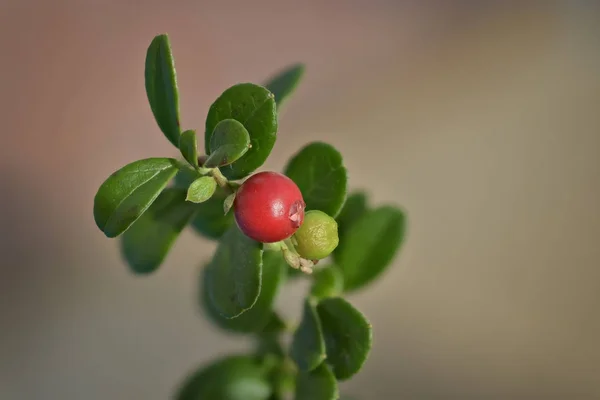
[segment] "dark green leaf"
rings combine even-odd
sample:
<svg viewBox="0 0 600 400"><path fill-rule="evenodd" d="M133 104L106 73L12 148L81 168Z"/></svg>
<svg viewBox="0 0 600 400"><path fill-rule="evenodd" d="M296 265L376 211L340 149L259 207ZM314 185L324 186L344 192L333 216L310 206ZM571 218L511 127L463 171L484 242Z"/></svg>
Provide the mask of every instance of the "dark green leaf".
<svg viewBox="0 0 600 400"><path fill-rule="evenodd" d="M224 119L234 119L242 123L249 134L252 146L243 157L231 164L221 168L222 173L229 179L234 180L244 178L263 164L272 150L276 139L277 127L277 113L273 94L263 87L248 83L236 85L226 90L211 106L206 120L205 143L205 148L208 154L210 147L210 140L216 125Z"/></svg>
<svg viewBox="0 0 600 400"><path fill-rule="evenodd" d="M291 357L297 364L300 370L308 371L312 370L322 363L326 356L325 351L325 344L320 321L314 305L306 298L304 306L302 319L300 324L293 336L290 353Z"/></svg>
<svg viewBox="0 0 600 400"><path fill-rule="evenodd" d="M335 376L340 380L347 379L359 371L364 363L370 351L372 343L372 327L363 315L344 299L337 297L322 300L317 306L317 312L321 322L326 345L327 363L332 366Z"/></svg>
<svg viewBox="0 0 600 400"><path fill-rule="evenodd" d="M193 130L187 130L182 133L180 137L179 144L180 151L185 160L191 165L196 168L199 168L198 162L197 139L196 132Z"/></svg>
<svg viewBox="0 0 600 400"><path fill-rule="evenodd" d="M283 70L269 80L265 86L269 91L273 93L278 107L280 107L283 102L295 89L300 80L304 74L305 68L303 64L294 64Z"/></svg>
<svg viewBox="0 0 600 400"><path fill-rule="evenodd" d="M343 290L343 277L338 267L333 265L316 270L313 275L314 281L311 290L311 295L318 299L337 296L341 294Z"/></svg>
<svg viewBox="0 0 600 400"><path fill-rule="evenodd" d="M173 186L179 188L186 189L200 176L197 171L182 163L180 166L180 168L175 177Z"/></svg>
<svg viewBox="0 0 600 400"><path fill-rule="evenodd" d="M131 163L112 174L100 187L94 199L94 216L97 226L104 232L107 237L115 237L127 230L132 223L139 218L154 201L168 183L178 171L178 164L176 160L168 158L150 158Z"/></svg>
<svg viewBox="0 0 600 400"><path fill-rule="evenodd" d="M308 372L300 372L297 379L296 386L295 400L335 400L339 398L339 392L336 378L328 365L324 364L320 364L315 370Z"/></svg>
<svg viewBox="0 0 600 400"><path fill-rule="evenodd" d="M186 379L176 396L176 400L267 400L272 392L267 378L265 369L258 360L252 357L239 355L223 358L211 364L203 367Z"/></svg>
<svg viewBox="0 0 600 400"><path fill-rule="evenodd" d="M268 251L263 253L262 283L259 296L253 307L236 318L228 319L220 315L218 311L213 307L212 303L208 297L209 269L205 269L204 277L203 281L202 300L205 309L209 317L219 326L224 329L235 332L247 333L263 331L272 318L274 318L273 309L273 304L280 287L283 282L286 269L281 253L277 252Z"/></svg>
<svg viewBox="0 0 600 400"><path fill-rule="evenodd" d="M224 119L216 125L211 137L209 145L210 149L210 154L204 165L207 168L214 168L220 166L225 166L230 164L242 157L250 149L250 136L243 124L234 119Z"/></svg>
<svg viewBox="0 0 600 400"><path fill-rule="evenodd" d="M160 194L156 200L140 218L122 235L121 246L122 252L132 271L139 274L146 274L154 271L160 266L177 237L191 219L195 211L195 205L185 202L186 190L174 188L167 188Z"/></svg>
<svg viewBox="0 0 600 400"><path fill-rule="evenodd" d="M187 194L186 201L197 203L202 203L210 199L215 192L217 184L214 178L210 176L202 176L193 182L189 187Z"/></svg>
<svg viewBox="0 0 600 400"><path fill-rule="evenodd" d="M261 288L262 262L262 244L247 237L240 231L237 225L233 225L225 234L221 240L212 261L207 267L206 284L209 301L211 306L217 313L226 318L235 318L253 307L258 299Z"/></svg>
<svg viewBox="0 0 600 400"><path fill-rule="evenodd" d="M355 221L363 215L367 210L367 197L365 192L354 192L348 196L342 209L336 219L338 226L338 233L340 244L345 240L345 235ZM337 256L339 253L340 245L333 251L333 257L337 262Z"/></svg>
<svg viewBox="0 0 600 400"><path fill-rule="evenodd" d="M285 170L285 174L293 180L301 190L307 210L320 210L333 217L337 215L345 201L347 190L347 173L343 163L342 157L336 149L326 143L318 142L312 142L305 147L290 160Z"/></svg>
<svg viewBox="0 0 600 400"><path fill-rule="evenodd" d="M351 225L340 244L336 256L336 260L344 276L344 287L346 291L355 290L369 283L379 276L391 262L399 249L404 236L405 228L405 217L401 210L394 207L385 206L366 212Z"/></svg>
<svg viewBox="0 0 600 400"><path fill-rule="evenodd" d="M217 240L231 227L234 222L234 213L224 214L224 201L228 195L223 188L217 187L215 194L210 199L203 203L197 204L197 213L192 222L192 227L199 233L209 239Z"/></svg>
<svg viewBox="0 0 600 400"><path fill-rule="evenodd" d="M151 43L147 51L145 66L145 83L147 95L151 108L157 123L169 141L177 147L179 146L180 129L179 110L179 97L177 85L175 68L169 40L167 35L163 34L155 37Z"/></svg>

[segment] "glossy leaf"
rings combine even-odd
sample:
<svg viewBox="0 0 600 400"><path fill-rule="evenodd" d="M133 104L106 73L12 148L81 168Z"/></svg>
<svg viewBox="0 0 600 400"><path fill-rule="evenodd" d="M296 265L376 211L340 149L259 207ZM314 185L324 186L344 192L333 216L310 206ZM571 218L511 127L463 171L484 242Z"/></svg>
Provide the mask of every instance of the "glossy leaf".
<svg viewBox="0 0 600 400"><path fill-rule="evenodd" d="M151 43L147 51L145 66L145 85L148 99L156 121L162 131L170 142L177 147L179 146L179 139L181 132L180 128L179 105L179 98L175 68L170 43L167 35L163 34L155 37Z"/></svg>
<svg viewBox="0 0 600 400"><path fill-rule="evenodd" d="M316 270L313 274L313 284L311 290L311 295L318 299L337 296L343 292L343 277L341 272L337 266L332 265Z"/></svg>
<svg viewBox="0 0 600 400"><path fill-rule="evenodd" d="M162 263L176 239L184 228L190 221L195 211L194 205L184 201L186 194L185 190L173 188L167 188L160 194L156 200L140 218L122 235L121 246L122 254L133 272L140 274L146 274L155 271Z"/></svg>
<svg viewBox="0 0 600 400"><path fill-rule="evenodd" d="M322 363L326 356L325 351L325 344L320 321L316 311L315 305L307 298L304 305L302 319L298 327L293 336L290 353L291 357L297 364L299 369L303 371L309 371L315 369L318 365Z"/></svg>
<svg viewBox="0 0 600 400"><path fill-rule="evenodd" d="M261 289L262 261L262 244L247 237L240 231L237 225L233 225L225 234L221 240L212 261L207 267L206 286L211 307L219 314L226 318L236 318L254 306L259 296Z"/></svg>
<svg viewBox="0 0 600 400"><path fill-rule="evenodd" d="M348 195L343 207L336 219L338 226L338 234L340 242L345 241L344 236L357 219L361 217L367 210L367 195L363 192L355 192ZM339 246L334 251L333 256L336 261L339 250Z"/></svg>
<svg viewBox="0 0 600 400"><path fill-rule="evenodd" d="M295 400L335 400L339 398L339 392L336 378L331 369L327 364L323 363L314 370L309 372L300 372L297 379L295 393Z"/></svg>
<svg viewBox="0 0 600 400"><path fill-rule="evenodd" d="M217 184L214 178L210 176L202 176L194 181L189 187L187 193L186 201L197 203L202 203L210 199L215 192L217 187Z"/></svg>
<svg viewBox="0 0 600 400"><path fill-rule="evenodd" d="M202 367L195 373L187 378L174 399L178 400L267 400L272 392L265 369L255 357L237 355L220 359L213 363Z"/></svg>
<svg viewBox="0 0 600 400"><path fill-rule="evenodd" d="M134 221L138 219L155 200L164 188L178 171L178 165L176 160L168 158L150 158L131 163L112 174L100 187L94 199L94 216L97 226L104 232L107 237L115 237L123 233Z"/></svg>
<svg viewBox="0 0 600 400"><path fill-rule="evenodd" d="M243 333L262 332L267 325L274 318L273 309L273 304L279 290L284 280L286 270L286 266L280 252L267 251L263 253L262 282L259 296L254 306L236 318L228 319L220 315L214 307L208 296L208 285L209 279L206 279L211 270L205 269L202 281L203 288L202 293L202 300L205 310L212 321L222 328L230 331Z"/></svg>
<svg viewBox="0 0 600 400"><path fill-rule="evenodd" d="M248 83L244 83L230 87L213 103L209 110L206 122L205 139L205 150L210 153L210 142L214 129L220 121L227 119L234 119L242 123L249 134L252 146L245 155L230 165L221 168L222 173L229 179L234 180L244 178L263 164L269 155L275 143L277 130L277 117L276 106L273 94L263 87Z"/></svg>
<svg viewBox="0 0 600 400"><path fill-rule="evenodd" d="M304 74L305 68L304 64L294 64L279 72L268 81L265 86L268 90L274 94L278 109L282 104L293 92Z"/></svg>
<svg viewBox="0 0 600 400"><path fill-rule="evenodd" d="M387 205L365 213L357 220L351 226L340 242L336 256L336 261L344 276L344 287L346 291L356 290L371 282L377 277L389 266L399 249L404 236L405 228L405 217L401 210Z"/></svg>
<svg viewBox="0 0 600 400"><path fill-rule="evenodd" d="M372 343L372 327L363 315L344 299L336 297L322 300L317 306L317 312L322 325L322 329L326 345L327 363L331 365L335 376L341 381L349 378L360 370L370 351Z"/></svg>
<svg viewBox="0 0 600 400"><path fill-rule="evenodd" d="M193 130L187 130L182 133L180 137L179 144L180 151L185 160L191 165L196 168L199 168L198 162L197 139L196 132Z"/></svg>
<svg viewBox="0 0 600 400"><path fill-rule="evenodd" d="M225 166L230 164L242 157L250 149L250 136L243 124L234 119L226 119L217 123L211 137L209 145L210 149L209 157L203 165L207 168L214 168L220 166Z"/></svg>
<svg viewBox="0 0 600 400"><path fill-rule="evenodd" d="M222 237L225 232L234 224L234 213L224 214L224 202L228 195L222 188L217 187L215 193L210 199L203 203L197 204L197 213L192 222L192 226L196 232L209 239L216 240Z"/></svg>
<svg viewBox="0 0 600 400"><path fill-rule="evenodd" d="M308 210L320 210L333 217L339 213L345 201L347 190L347 173L343 163L342 157L338 151L330 145L322 142L313 142L306 146L289 161L284 173L297 184L301 191Z"/></svg>

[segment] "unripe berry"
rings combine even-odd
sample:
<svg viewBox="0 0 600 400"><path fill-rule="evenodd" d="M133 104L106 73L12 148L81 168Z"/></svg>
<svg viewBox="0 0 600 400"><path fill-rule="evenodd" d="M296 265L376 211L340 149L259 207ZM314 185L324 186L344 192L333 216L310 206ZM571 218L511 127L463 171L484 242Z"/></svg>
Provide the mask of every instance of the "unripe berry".
<svg viewBox="0 0 600 400"><path fill-rule="evenodd" d="M304 222L294 235L296 242L296 250L300 256L306 259L315 260L323 259L332 253L339 243L337 222L331 217L322 211L312 210L305 213Z"/></svg>
<svg viewBox="0 0 600 400"><path fill-rule="evenodd" d="M272 243L286 239L293 235L303 222L305 204L300 190L292 180L284 175L273 172L260 172L247 179L237 191L234 204L236 222L243 233L254 240L265 243Z"/></svg>

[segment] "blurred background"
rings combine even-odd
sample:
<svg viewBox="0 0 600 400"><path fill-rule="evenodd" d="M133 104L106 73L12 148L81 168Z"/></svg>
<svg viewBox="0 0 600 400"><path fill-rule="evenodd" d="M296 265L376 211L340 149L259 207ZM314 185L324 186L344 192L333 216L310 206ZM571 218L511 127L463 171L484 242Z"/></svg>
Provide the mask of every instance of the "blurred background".
<svg viewBox="0 0 600 400"><path fill-rule="evenodd" d="M115 170L137 158L178 155L156 127L146 99L143 77L145 50L155 34L169 32L173 46L181 94L183 127L202 130L208 106L229 85L243 81L262 82L280 68L297 61L308 64L305 79L285 108L275 149L264 168L281 170L287 159L307 142L316 139L330 142L344 154L352 188L368 188L374 204L395 203L409 211L409 240L387 274L368 289L349 298L374 324L374 348L364 370L342 388L359 399L600 399L600 74L600 11L599 2L413 1L172 1L88 1L0 0L0 114L2 142L0 149L0 398L8 400L168 399L187 373L218 355L246 349L248 341L225 335L208 324L195 302L200 262L210 256L215 245L186 230L156 275L134 277L120 259L117 241L107 239L95 226L92 214L93 195L102 181ZM280 295L281 308L297 316L305 285L300 284Z"/></svg>

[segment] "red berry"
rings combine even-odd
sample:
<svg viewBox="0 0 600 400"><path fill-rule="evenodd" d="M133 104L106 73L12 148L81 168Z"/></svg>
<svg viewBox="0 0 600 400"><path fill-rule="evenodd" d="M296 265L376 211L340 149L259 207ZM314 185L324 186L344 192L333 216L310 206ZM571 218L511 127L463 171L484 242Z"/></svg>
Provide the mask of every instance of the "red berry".
<svg viewBox="0 0 600 400"><path fill-rule="evenodd" d="M238 190L234 201L235 217L237 224L244 234L257 241L265 243L272 243L286 239L293 235L303 222L305 204L300 190L292 180L284 175L273 172L260 172L247 179Z"/></svg>

